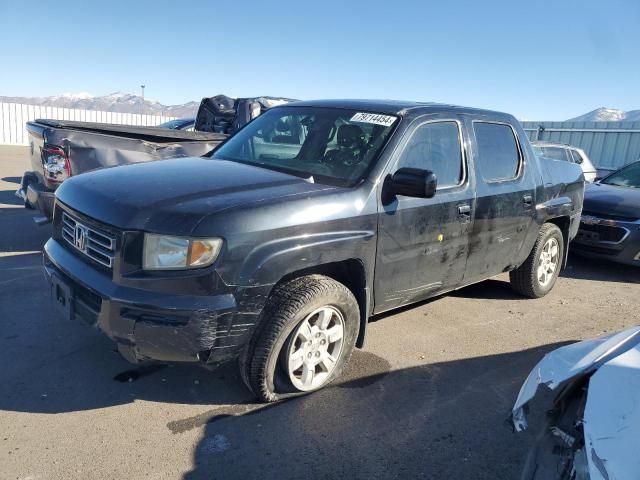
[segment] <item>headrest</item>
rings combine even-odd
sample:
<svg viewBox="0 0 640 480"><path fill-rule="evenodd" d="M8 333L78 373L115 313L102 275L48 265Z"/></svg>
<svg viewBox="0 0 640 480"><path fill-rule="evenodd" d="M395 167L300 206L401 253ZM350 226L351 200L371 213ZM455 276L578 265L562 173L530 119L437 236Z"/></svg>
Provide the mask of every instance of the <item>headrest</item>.
<svg viewBox="0 0 640 480"><path fill-rule="evenodd" d="M339 146L351 148L361 146L363 142L363 138L364 132L359 126L351 124L344 124L339 127L337 133L337 142Z"/></svg>

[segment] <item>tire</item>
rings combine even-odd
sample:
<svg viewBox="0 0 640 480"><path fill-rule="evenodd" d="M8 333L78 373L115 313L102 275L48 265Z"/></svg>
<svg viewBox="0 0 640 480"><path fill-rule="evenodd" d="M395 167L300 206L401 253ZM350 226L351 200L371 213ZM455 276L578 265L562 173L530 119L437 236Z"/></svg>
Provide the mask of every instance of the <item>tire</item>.
<svg viewBox="0 0 640 480"><path fill-rule="evenodd" d="M551 291L558 277L564 257L564 238L562 232L555 224L545 223L540 230L535 244L527 260L518 268L510 272L510 282L513 289L522 295L531 298L541 298ZM547 255L545 260L544 254L551 254L551 258ZM558 249L553 250L554 244ZM553 265L553 272L549 272ZM547 273L541 276L541 272Z"/></svg>
<svg viewBox="0 0 640 480"><path fill-rule="evenodd" d="M340 376L350 359L358 335L360 316L358 304L352 292L342 284L328 277L320 275L309 275L292 280L276 287L266 303L255 333L240 358L240 369L243 380L256 397L263 402L272 402L295 396L306 394L324 387ZM297 369L292 369L299 361L303 364ZM309 366L313 362L321 362L314 366Z"/></svg>

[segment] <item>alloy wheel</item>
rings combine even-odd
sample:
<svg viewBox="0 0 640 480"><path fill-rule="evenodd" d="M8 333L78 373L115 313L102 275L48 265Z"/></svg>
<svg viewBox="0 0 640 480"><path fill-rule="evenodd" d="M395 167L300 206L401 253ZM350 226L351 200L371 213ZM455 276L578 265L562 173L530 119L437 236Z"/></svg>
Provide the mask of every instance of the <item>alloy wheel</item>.
<svg viewBox="0 0 640 480"><path fill-rule="evenodd" d="M342 352L345 322L344 318L340 311L331 306L324 306L312 312L300 323L292 335L289 344L286 360L286 367L290 380L295 388L301 391L309 391L317 389L327 382L336 366Z"/></svg>

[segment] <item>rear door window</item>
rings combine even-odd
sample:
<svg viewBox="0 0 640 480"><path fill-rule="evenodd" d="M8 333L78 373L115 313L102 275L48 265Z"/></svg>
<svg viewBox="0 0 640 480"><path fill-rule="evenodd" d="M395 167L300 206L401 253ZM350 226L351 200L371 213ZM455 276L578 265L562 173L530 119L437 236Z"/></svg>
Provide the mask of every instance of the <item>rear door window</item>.
<svg viewBox="0 0 640 480"><path fill-rule="evenodd" d="M483 122L474 122L474 130L478 149L476 162L477 167L485 182L496 182L515 179L520 171L521 158L520 151L513 129L507 124Z"/></svg>

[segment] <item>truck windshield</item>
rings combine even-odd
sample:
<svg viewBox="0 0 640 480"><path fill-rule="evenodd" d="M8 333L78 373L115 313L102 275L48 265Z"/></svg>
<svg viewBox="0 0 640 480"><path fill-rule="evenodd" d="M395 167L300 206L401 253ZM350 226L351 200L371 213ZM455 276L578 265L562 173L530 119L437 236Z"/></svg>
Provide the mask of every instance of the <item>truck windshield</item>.
<svg viewBox="0 0 640 480"><path fill-rule="evenodd" d="M314 182L340 186L351 186L361 180L374 164L397 121L397 116L346 109L314 107L277 107L269 110L245 127L213 153L213 158L234 161L286 172L306 178L311 178Z"/></svg>

